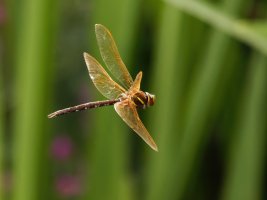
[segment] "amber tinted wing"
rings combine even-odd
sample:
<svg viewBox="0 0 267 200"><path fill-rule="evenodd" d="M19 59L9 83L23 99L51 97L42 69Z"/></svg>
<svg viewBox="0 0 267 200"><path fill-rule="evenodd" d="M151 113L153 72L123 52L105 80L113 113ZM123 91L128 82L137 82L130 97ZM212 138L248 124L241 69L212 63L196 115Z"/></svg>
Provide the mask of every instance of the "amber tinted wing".
<svg viewBox="0 0 267 200"><path fill-rule="evenodd" d="M140 89L141 82L142 78L142 71L140 71L137 75L131 87L130 86L129 92L135 93L139 91Z"/></svg>
<svg viewBox="0 0 267 200"><path fill-rule="evenodd" d="M111 34L107 28L102 25L96 23L95 28L96 36L101 55L107 67L111 72L127 90L128 89L130 88L133 82L133 80L131 76L121 58L114 40Z"/></svg>
<svg viewBox="0 0 267 200"><path fill-rule="evenodd" d="M158 151L157 145L156 144L153 139L150 135L140 119L137 112L136 108L133 103L127 99L125 101L119 102L114 105L116 111L122 119L126 122L128 126L134 130L153 150Z"/></svg>
<svg viewBox="0 0 267 200"><path fill-rule="evenodd" d="M114 81L111 78L104 69L98 62L97 60L90 55L86 53L84 53L84 57L89 73L91 79L96 87L101 93L103 95L109 99L114 99L118 97L121 94L125 92L125 90L119 85Z"/></svg>

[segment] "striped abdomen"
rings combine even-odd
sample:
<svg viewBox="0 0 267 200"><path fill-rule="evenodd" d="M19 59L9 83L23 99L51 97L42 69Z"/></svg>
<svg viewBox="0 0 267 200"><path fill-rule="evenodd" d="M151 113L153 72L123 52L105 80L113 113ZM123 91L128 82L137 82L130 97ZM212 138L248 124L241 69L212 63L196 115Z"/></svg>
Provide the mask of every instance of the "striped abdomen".
<svg viewBox="0 0 267 200"><path fill-rule="evenodd" d="M116 99L114 100L106 100L102 101L90 102L86 103L71 107L60 110L57 111L48 115L48 118L51 118L66 114L71 112L75 112L89 109L98 108L98 107L114 105L116 103L120 101L120 99Z"/></svg>

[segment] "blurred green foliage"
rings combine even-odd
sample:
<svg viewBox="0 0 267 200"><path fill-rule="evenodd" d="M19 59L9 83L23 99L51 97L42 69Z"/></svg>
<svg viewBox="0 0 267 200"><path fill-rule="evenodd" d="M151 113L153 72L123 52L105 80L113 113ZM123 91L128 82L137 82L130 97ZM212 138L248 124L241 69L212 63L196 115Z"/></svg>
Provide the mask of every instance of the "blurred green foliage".
<svg viewBox="0 0 267 200"><path fill-rule="evenodd" d="M266 199L266 160L267 62L267 39L266 2L262 0L219 0L215 1L185 0L151 0L147 1L127 0L103 1L105 0L43 1L34 0L16 1L12 0L0 2L0 178L0 199L24 200L45 199L72 199L129 200L142 199L146 200L209 199L245 199L249 200ZM103 99L91 82L82 56L82 52L88 52L102 62L95 38L94 27L96 23L103 24L111 30L123 59L133 77L141 70L144 71L142 89L155 94L157 98L154 106L146 110L140 110L139 114L159 147L159 153L153 151L127 127L112 108L103 108L47 120L47 114L54 110L85 102Z"/></svg>

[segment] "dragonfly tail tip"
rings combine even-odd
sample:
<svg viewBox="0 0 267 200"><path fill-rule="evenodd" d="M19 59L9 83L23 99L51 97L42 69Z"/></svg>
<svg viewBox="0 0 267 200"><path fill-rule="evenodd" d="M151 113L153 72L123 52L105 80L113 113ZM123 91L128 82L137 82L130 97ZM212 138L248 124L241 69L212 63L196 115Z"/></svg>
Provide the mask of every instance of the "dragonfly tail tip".
<svg viewBox="0 0 267 200"><path fill-rule="evenodd" d="M46 116L51 119L52 118L56 116L54 113L52 113Z"/></svg>

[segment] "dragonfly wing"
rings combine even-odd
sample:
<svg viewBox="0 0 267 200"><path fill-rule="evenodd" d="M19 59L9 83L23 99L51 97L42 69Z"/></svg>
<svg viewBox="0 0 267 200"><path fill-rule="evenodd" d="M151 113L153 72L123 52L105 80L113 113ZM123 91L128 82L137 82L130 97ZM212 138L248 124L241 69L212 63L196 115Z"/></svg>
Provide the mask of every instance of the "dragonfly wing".
<svg viewBox="0 0 267 200"><path fill-rule="evenodd" d="M114 105L116 111L119 115L126 123L130 128L131 128L145 141L153 150L158 151L157 145L156 144L153 139L150 135L140 119L137 112L136 108L132 102L127 99L125 101L119 102Z"/></svg>
<svg viewBox="0 0 267 200"><path fill-rule="evenodd" d="M96 87L100 92L103 95L109 99L115 99L121 94L125 92L125 89L123 88L118 84L114 81L112 79L104 69L98 62L96 59L87 53L84 53L84 57L89 73L91 79Z"/></svg>
<svg viewBox="0 0 267 200"><path fill-rule="evenodd" d="M132 85L129 90L129 92L131 92L135 93L139 91L140 90L140 86L142 78L142 71L140 71L137 75Z"/></svg>
<svg viewBox="0 0 267 200"><path fill-rule="evenodd" d="M96 23L95 28L96 36L101 55L107 67L111 72L120 82L126 89L130 88L133 82L133 80L131 76L121 58L114 40L111 34L107 28L102 25Z"/></svg>

